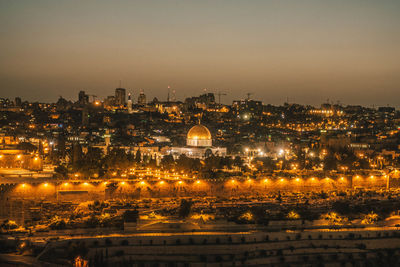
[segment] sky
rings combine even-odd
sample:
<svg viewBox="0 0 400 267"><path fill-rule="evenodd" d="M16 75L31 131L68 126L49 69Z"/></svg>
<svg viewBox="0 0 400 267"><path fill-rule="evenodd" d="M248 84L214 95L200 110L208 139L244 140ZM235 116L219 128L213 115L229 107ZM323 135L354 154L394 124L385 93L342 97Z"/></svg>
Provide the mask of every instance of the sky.
<svg viewBox="0 0 400 267"><path fill-rule="evenodd" d="M206 92L225 92L221 102L229 104L233 99L246 99L246 93L253 93L252 98L271 104L281 104L288 100L292 103L319 105L328 100L334 103L400 107L400 0L259 0L236 1L232 0L171 1L167 0L122 1L24 0L0 0L0 97L14 98L19 95L24 100L45 102L56 101L60 96L76 101L79 90L84 90L101 98L114 94L114 90L120 83L136 98L141 88L150 100L155 96L160 100L167 100L167 85L174 89L178 100Z"/></svg>

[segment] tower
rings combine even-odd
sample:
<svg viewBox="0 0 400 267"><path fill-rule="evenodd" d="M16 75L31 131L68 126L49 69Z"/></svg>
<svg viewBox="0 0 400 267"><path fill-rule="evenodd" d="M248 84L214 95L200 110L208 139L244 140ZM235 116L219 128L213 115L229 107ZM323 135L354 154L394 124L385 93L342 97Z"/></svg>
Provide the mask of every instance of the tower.
<svg viewBox="0 0 400 267"><path fill-rule="evenodd" d="M143 91L144 90L140 90L140 93L138 97L138 104L141 105L146 105L146 96Z"/></svg>
<svg viewBox="0 0 400 267"><path fill-rule="evenodd" d="M128 108L128 112L129 114L133 113L132 104L131 94L129 92L128 96L128 100L127 103L128 107L126 108Z"/></svg>
<svg viewBox="0 0 400 267"><path fill-rule="evenodd" d="M126 95L126 89L124 88L116 88L115 91L115 104L118 106L124 106L126 102L125 103Z"/></svg>
<svg viewBox="0 0 400 267"><path fill-rule="evenodd" d="M89 102L89 96L84 92L86 91L80 91L78 97L78 101L80 105L87 105Z"/></svg>

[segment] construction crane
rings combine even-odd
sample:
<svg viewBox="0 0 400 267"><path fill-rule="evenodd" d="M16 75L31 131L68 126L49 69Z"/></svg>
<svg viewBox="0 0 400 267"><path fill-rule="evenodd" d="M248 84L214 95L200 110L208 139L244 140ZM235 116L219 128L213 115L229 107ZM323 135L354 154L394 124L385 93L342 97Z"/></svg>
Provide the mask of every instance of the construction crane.
<svg viewBox="0 0 400 267"><path fill-rule="evenodd" d="M250 100L250 96L254 94L255 93L247 93L247 100Z"/></svg>
<svg viewBox="0 0 400 267"><path fill-rule="evenodd" d="M221 96L225 96L228 94L220 92L219 92L217 93L218 97L218 102L220 106L221 104Z"/></svg>

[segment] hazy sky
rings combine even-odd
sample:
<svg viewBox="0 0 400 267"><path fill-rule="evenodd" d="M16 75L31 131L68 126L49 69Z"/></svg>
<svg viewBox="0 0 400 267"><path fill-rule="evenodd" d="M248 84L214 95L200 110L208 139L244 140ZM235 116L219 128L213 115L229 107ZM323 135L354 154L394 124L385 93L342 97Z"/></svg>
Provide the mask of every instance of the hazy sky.
<svg viewBox="0 0 400 267"><path fill-rule="evenodd" d="M400 0L330 0L224 1L170 1L166 0L154 1L82 1L0 0L0 98L20 96L25 100L56 101L60 95L68 99L76 99L79 89L100 96L112 95L119 82L136 96L142 88L151 100L155 95L161 100L166 100L168 84L175 89L178 99L202 93L205 87L210 92L225 91L228 95L222 101L229 104L233 99L245 98L245 92L255 93L253 97L266 103L281 104L289 97L289 101L306 104L320 104L328 99L346 104L381 105L394 105L400 108Z"/></svg>

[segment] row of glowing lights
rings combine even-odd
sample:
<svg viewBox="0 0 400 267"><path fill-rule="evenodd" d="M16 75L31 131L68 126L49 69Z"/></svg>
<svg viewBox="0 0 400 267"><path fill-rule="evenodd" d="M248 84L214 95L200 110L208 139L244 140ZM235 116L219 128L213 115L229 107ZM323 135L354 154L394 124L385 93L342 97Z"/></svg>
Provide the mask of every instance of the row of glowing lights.
<svg viewBox="0 0 400 267"><path fill-rule="evenodd" d="M231 178L230 183L234 184L240 182L236 180ZM292 181L296 182L300 182L304 180L303 179L297 178L296 178ZM127 185L128 183L129 182L121 181L123 182L119 182L119 185ZM194 184L202 184L203 182L199 180L195 180ZM320 181L316 178L313 177L309 179L314 182L315 181ZM88 186L91 184L87 182L83 182L85 183L81 183L81 185ZM261 182L267 183L271 181L270 179L265 179ZM278 180L280 181L278 182L283 182L287 181L286 179L282 178ZM146 185L147 183L143 181L139 182L140 185ZM181 185L185 183L183 181L179 181L178 180L177 184ZM71 185L67 182L66 182L61 185L63 186L67 186ZM49 187L49 183L43 183L44 188L45 187ZM254 181L251 179L247 179L246 182L251 183ZM161 185L165 184L165 181L161 181L157 184ZM346 178L342 177L338 180L343 181L347 180ZM376 176L369 176L369 178L373 180ZM333 180L330 178L323 178L325 179L320 179L323 180ZM359 176L355 176L356 180L362 178ZM26 183L22 183L24 184L21 184L22 187L26 187ZM109 183L107 182L103 182L102 185L106 185ZM387 178L387 176L384 177Z"/></svg>
<svg viewBox="0 0 400 267"><path fill-rule="evenodd" d="M318 179L313 177L308 179L308 180L315 181L319 182L321 180L329 180L334 181L334 180L328 177L320 179ZM307 179L296 178L291 180L295 182L300 182ZM273 181L267 178L262 181L265 183ZM277 181L282 182L284 182L288 180L284 178L281 178ZM343 177L341 177L337 180L344 181L348 180L347 179ZM359 176L355 176L354 179L357 180L361 179L363 178ZM250 183L254 181L252 179L248 179L247 178L246 182ZM373 176L369 176L369 179L374 180L376 177L372 175ZM237 182L234 178L233 180L232 178L231 183L235 183ZM384 176L382 176L386 179L388 176L386 175Z"/></svg>
<svg viewBox="0 0 400 267"><path fill-rule="evenodd" d="M130 183L123 181L118 183L120 185L126 185ZM85 182L84 182L79 185L82 185L87 186L91 185L91 183ZM71 185L70 183L66 182L61 185L63 186L67 186ZM51 185L48 183L45 183L41 184L45 187L47 187ZM140 185L146 185L147 183L143 181L139 182ZM195 181L195 184L201 184L203 183L199 180ZM157 183L161 185L165 184L164 180ZM21 185L22 187L26 187L27 185L26 183L22 183ZM178 181L177 184L183 184L183 181ZM101 184L106 185L110 182L104 182ZM73 184L75 184L74 182Z"/></svg>
<svg viewBox="0 0 400 267"><path fill-rule="evenodd" d="M22 159L22 155L17 155L16 158L18 160ZM34 161L38 161L39 159L39 157L34 157ZM3 155L0 155L0 159L4 158L3 157Z"/></svg>

